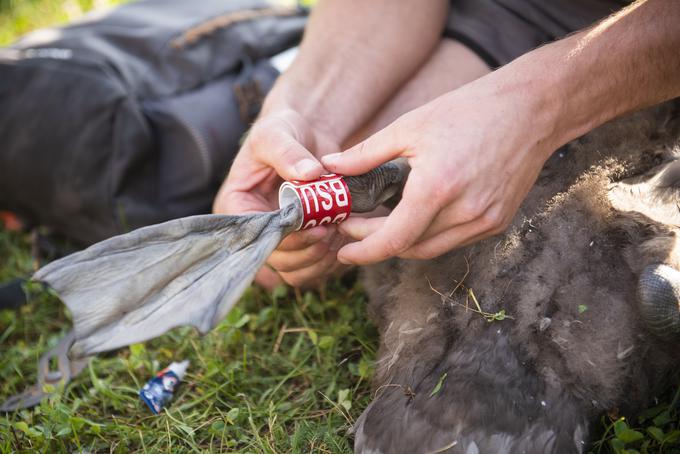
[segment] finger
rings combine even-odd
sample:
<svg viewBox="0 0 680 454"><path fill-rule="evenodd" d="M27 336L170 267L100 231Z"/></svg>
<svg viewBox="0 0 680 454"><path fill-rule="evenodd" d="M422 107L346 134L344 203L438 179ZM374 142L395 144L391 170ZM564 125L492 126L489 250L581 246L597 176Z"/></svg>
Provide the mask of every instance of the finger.
<svg viewBox="0 0 680 454"><path fill-rule="evenodd" d="M266 265L262 267L257 273L254 280L256 284L266 289L271 291L276 287L284 282L277 272L271 269Z"/></svg>
<svg viewBox="0 0 680 454"><path fill-rule="evenodd" d="M266 199L261 196L254 191L246 192L235 191L226 193L219 193L214 202L213 211L216 214L243 214L261 212L271 211L275 208L268 203Z"/></svg>
<svg viewBox="0 0 680 454"><path fill-rule="evenodd" d="M329 274L330 271L335 270L335 264L337 263L337 259L335 253L327 255L320 261L311 266L291 272L281 272L280 275L290 286L299 287L314 284L320 281Z"/></svg>
<svg viewBox="0 0 680 454"><path fill-rule="evenodd" d="M361 241L349 244L341 249L338 254L339 261L348 264L368 264L375 263L400 254L416 243L438 213L440 208L438 203L433 200L429 191L424 190L428 185L424 184L418 174L412 174L406 184L402 199L385 221L382 227Z"/></svg>
<svg viewBox="0 0 680 454"><path fill-rule="evenodd" d="M362 240L375 232L383 226L387 217L366 218L351 217L339 225L338 229L340 233L355 240Z"/></svg>
<svg viewBox="0 0 680 454"><path fill-rule="evenodd" d="M314 180L324 173L324 168L311 152L304 147L291 136L283 133L278 134L260 135L265 138L254 139L253 148L255 155L259 161L275 170L278 175L287 180Z"/></svg>
<svg viewBox="0 0 680 454"><path fill-rule="evenodd" d="M267 200L251 188L244 190L240 190L232 185L229 180L225 180L222 184L213 202L213 212L216 214L240 214L250 212L267 211L271 211L271 207Z"/></svg>
<svg viewBox="0 0 680 454"><path fill-rule="evenodd" d="M345 175L358 175L369 171L377 167L381 164L397 157L401 155L405 148L398 141L396 135L398 128L397 124L393 123L360 143L341 153L330 154L322 157L322 162L325 167L333 172Z"/></svg>
<svg viewBox="0 0 680 454"><path fill-rule="evenodd" d="M464 197L459 197L450 204L441 210L418 241L421 242L427 239L432 238L442 233L447 232L456 227L476 222L483 223L490 228L492 228L490 215L495 211L491 205L478 196L468 196Z"/></svg>
<svg viewBox="0 0 680 454"><path fill-rule="evenodd" d="M315 243L331 237L336 230L336 229L331 226L318 226L305 230L291 233L283 240L277 248L277 251L293 251L303 249Z"/></svg>
<svg viewBox="0 0 680 454"><path fill-rule="evenodd" d="M292 251L274 251L266 262L279 272L290 272L311 266L324 259L330 250L330 245L326 242L318 242L304 249Z"/></svg>
<svg viewBox="0 0 680 454"><path fill-rule="evenodd" d="M449 229L432 237L419 242L412 247L400 254L401 258L422 260L435 258L452 250L469 245L487 238L499 233L498 229L475 220Z"/></svg>

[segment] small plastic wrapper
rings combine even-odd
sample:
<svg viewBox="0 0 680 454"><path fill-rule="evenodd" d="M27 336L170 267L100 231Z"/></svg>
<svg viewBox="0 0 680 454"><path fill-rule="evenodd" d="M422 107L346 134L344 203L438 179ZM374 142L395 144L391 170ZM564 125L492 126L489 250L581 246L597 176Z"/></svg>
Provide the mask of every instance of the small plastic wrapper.
<svg viewBox="0 0 680 454"><path fill-rule="evenodd" d="M167 403L171 400L178 385L184 376L189 365L189 360L171 363L168 367L162 370L154 377L148 381L140 391L140 398L144 401L154 414L158 414Z"/></svg>

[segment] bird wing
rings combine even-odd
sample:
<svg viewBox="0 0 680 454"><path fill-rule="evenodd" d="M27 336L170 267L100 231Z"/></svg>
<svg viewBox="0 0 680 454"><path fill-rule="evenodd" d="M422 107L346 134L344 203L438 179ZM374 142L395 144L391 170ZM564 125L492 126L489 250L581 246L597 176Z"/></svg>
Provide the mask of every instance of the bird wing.
<svg viewBox="0 0 680 454"><path fill-rule="evenodd" d="M282 210L238 216L208 215L193 216L143 228L104 241L45 266L34 275L34 279L49 284L58 294L71 311L76 338L71 352L76 358L152 339L178 326L193 325L203 334L215 326L228 312L242 294L271 253L298 222L299 209L291 205Z"/></svg>

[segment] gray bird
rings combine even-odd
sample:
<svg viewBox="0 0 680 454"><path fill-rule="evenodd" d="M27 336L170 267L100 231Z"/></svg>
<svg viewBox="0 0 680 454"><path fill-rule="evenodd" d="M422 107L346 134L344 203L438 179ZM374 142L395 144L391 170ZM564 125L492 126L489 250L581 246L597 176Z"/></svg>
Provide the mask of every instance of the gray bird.
<svg viewBox="0 0 680 454"><path fill-rule="evenodd" d="M591 422L606 410L617 408L624 414L640 410L678 376L680 271L680 120L669 105L650 112L638 114L604 126L559 151L546 164L541 175L506 233L429 261L392 260L365 270L365 283L370 295L369 312L379 328L381 339L374 382L375 398L354 425L356 454L495 453L581 453L588 447Z"/></svg>

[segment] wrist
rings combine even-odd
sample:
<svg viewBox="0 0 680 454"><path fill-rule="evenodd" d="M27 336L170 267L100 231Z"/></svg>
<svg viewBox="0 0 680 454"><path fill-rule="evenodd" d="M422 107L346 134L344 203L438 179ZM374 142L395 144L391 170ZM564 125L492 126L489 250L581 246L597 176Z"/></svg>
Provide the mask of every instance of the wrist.
<svg viewBox="0 0 680 454"><path fill-rule="evenodd" d="M288 73L284 73L279 78L264 102L259 117L274 115L287 111L293 111L298 115L317 133L322 135L335 144L341 144L349 134L348 128L343 128L341 120L333 123L325 120L331 115L323 115L322 110L328 106L320 104L317 100L324 97L313 95L315 84L311 81L306 81L298 77L291 77Z"/></svg>
<svg viewBox="0 0 680 454"><path fill-rule="evenodd" d="M558 147L621 115L680 96L680 83L677 75L680 62L677 51L680 40L677 24L680 14L680 7L673 2L649 1L634 3L590 28L535 50L519 58L509 65L515 67L515 72L529 79L536 87L535 94L543 105L553 132L549 134L553 147Z"/></svg>
<svg viewBox="0 0 680 454"><path fill-rule="evenodd" d="M533 156L544 161L557 149L569 140L569 133L562 129L560 108L563 104L563 94L554 88L554 81L546 72L545 67L533 61L522 61L518 59L470 84L466 88L472 88L478 83L482 86L474 89L492 103L490 108L494 111L499 130L503 131L503 139L510 148L518 151L523 150Z"/></svg>
<svg viewBox="0 0 680 454"><path fill-rule="evenodd" d="M494 97L502 100L500 108L506 110L517 123L517 130L524 134L526 140L523 145L531 149L545 160L558 148L593 129L614 116L613 107L603 91L595 91L593 84L594 73L569 61L569 55L578 39L578 34L535 50L522 56L504 67L487 76L494 79L495 90Z"/></svg>

